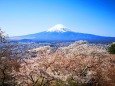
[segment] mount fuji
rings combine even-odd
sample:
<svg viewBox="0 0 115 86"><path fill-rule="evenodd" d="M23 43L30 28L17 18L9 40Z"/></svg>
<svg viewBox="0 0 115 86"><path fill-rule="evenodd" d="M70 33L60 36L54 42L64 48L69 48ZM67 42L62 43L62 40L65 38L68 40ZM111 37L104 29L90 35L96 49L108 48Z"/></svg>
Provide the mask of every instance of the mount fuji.
<svg viewBox="0 0 115 86"><path fill-rule="evenodd" d="M21 36L12 37L11 40L13 41L28 42L63 42L68 41L68 42L72 41L85 40L90 41L88 42L99 43L110 43L115 41L115 37L107 37L101 36L90 34L76 32L72 31L65 26L61 24L58 24L54 26L45 31L33 34L32 34Z"/></svg>

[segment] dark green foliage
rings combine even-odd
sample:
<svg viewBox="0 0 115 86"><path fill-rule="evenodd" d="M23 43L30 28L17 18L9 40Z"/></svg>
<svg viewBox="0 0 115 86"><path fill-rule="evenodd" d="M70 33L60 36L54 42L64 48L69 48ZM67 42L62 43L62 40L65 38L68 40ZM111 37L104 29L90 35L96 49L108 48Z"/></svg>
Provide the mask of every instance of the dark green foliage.
<svg viewBox="0 0 115 86"><path fill-rule="evenodd" d="M61 80L56 80L56 84L55 82L56 86L65 86L65 82Z"/></svg>
<svg viewBox="0 0 115 86"><path fill-rule="evenodd" d="M111 54L115 54L115 43L114 43L109 47L108 52Z"/></svg>
<svg viewBox="0 0 115 86"><path fill-rule="evenodd" d="M77 84L75 80L69 79L68 78L68 82L69 86L77 86Z"/></svg>

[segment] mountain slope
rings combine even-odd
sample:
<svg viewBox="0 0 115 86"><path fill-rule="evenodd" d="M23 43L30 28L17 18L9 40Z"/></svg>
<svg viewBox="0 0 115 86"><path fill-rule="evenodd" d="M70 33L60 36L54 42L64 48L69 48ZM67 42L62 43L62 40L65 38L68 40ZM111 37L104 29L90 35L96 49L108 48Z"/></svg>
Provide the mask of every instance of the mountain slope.
<svg viewBox="0 0 115 86"><path fill-rule="evenodd" d="M115 41L115 37L108 37L100 36L89 34L74 32L70 30L66 27L60 24L57 25L51 28L46 31L41 32L39 33L33 34L22 36L15 37L11 38L14 40L25 41L55 41L53 42L60 41L75 41L82 40L86 40L90 42L105 43L110 43Z"/></svg>

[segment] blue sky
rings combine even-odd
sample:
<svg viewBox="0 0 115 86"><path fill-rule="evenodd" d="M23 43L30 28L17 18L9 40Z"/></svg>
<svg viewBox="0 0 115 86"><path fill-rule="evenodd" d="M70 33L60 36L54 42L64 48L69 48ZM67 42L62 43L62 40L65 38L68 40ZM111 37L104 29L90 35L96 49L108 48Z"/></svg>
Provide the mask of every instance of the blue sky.
<svg viewBox="0 0 115 86"><path fill-rule="evenodd" d="M0 25L1 29L11 36L16 36L34 33L40 32L48 29L53 26L57 24L62 24L68 27L72 30L77 32L93 34L104 36L111 36L115 37L115 0L0 0Z"/></svg>

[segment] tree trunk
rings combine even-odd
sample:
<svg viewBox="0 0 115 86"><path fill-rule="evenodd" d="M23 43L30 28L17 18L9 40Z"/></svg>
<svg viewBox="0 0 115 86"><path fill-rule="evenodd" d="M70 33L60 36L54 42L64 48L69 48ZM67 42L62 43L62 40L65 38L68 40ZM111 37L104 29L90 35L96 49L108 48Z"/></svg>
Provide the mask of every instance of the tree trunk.
<svg viewBox="0 0 115 86"><path fill-rule="evenodd" d="M5 80L5 70L6 69L2 70L3 75L2 82L2 86L5 86L5 82L4 84Z"/></svg>

